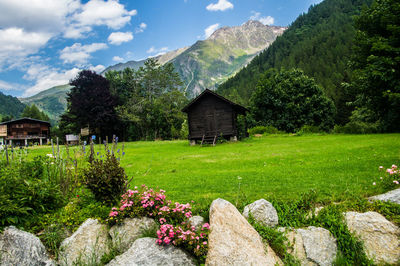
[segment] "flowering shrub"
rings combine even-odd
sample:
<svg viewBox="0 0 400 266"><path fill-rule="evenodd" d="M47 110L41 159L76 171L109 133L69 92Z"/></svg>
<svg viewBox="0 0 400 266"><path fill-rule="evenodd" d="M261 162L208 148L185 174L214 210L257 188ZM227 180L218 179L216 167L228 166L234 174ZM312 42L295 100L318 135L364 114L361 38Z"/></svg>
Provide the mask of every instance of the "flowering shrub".
<svg viewBox="0 0 400 266"><path fill-rule="evenodd" d="M160 228L157 232L158 238L156 242L160 245L167 245L172 244L176 246L181 246L193 254L198 258L205 259L208 249L208 242L209 224L205 223L199 231L196 231L195 227L185 222L180 225L176 226L169 224L162 224Z"/></svg>
<svg viewBox="0 0 400 266"><path fill-rule="evenodd" d="M153 218L161 224L167 223L178 224L183 222L192 216L191 208L190 204L181 204L177 202L174 204L166 200L165 190L161 190L157 191L144 185L139 191L137 187L133 190L127 190L127 192L121 196L122 198L119 208L113 207L109 215L108 221L110 225L121 222L123 218L134 217L141 217L145 216Z"/></svg>
<svg viewBox="0 0 400 266"><path fill-rule="evenodd" d="M191 206L189 203L183 204L177 202L172 205L172 201L166 200L165 190L161 190L157 191L144 185L139 190L136 186L133 190L127 190L127 192L121 196L122 198L118 207L113 207L109 214L108 223L111 225L122 222L123 218L141 217L146 216L154 219L160 224L160 228L157 232L157 244L162 245L171 245L179 246L193 254L200 262L204 262L208 247L208 242L209 224L204 224L200 230L196 231L195 227L190 226L189 219L192 215Z"/></svg>
<svg viewBox="0 0 400 266"><path fill-rule="evenodd" d="M400 171L398 168L398 166L393 164L392 167L385 170L383 166L380 166L379 169L380 171L384 172L382 176L380 178L380 185L385 189L392 189L398 187L400 183ZM373 182L374 187L376 185L378 184L375 182Z"/></svg>

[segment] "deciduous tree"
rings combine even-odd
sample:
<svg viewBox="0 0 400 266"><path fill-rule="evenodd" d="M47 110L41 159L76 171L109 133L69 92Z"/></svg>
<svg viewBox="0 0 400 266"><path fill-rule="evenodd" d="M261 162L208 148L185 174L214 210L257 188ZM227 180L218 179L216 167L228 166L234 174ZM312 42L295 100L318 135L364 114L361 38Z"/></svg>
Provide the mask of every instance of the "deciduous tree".
<svg viewBox="0 0 400 266"><path fill-rule="evenodd" d="M359 108L366 108L372 111L373 117L367 118L380 122L383 131L400 131L400 22L400 1L396 0L375 0L370 7L363 10L360 16L356 18L356 24L357 32L355 42L355 56L353 57L354 77L353 86L358 90L358 98L356 102Z"/></svg>
<svg viewBox="0 0 400 266"><path fill-rule="evenodd" d="M89 126L90 130L96 134L103 137L107 135L109 136L116 132L118 124L118 120L115 108L117 100L110 92L109 84L108 80L92 71L88 70L84 70L79 73L77 77L70 82L70 85L73 86L67 96L68 105L67 107L67 111L61 118L60 126L74 130L74 133L81 128Z"/></svg>
<svg viewBox="0 0 400 266"><path fill-rule="evenodd" d="M305 125L317 126L324 130L332 128L334 124L334 119L335 109L332 101L325 96L321 87L317 85L314 80L306 75L300 69L283 70L271 69L263 74L258 83L256 90L251 99L251 115L258 124L263 125L271 125L281 130L289 132L293 132Z"/></svg>

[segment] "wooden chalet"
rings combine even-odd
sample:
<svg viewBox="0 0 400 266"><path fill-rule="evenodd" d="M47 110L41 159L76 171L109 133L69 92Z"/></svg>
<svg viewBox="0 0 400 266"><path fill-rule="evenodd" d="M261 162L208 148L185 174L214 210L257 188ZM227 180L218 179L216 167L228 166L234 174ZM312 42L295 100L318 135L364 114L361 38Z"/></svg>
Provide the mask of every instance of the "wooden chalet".
<svg viewBox="0 0 400 266"><path fill-rule="evenodd" d="M8 142L9 145L17 145L21 146L24 145L28 145L28 142L35 143L43 144L43 140L46 140L46 144L50 136L50 128L51 126L49 122L30 118L23 118L0 123L0 137L3 137L4 142Z"/></svg>
<svg viewBox="0 0 400 266"><path fill-rule="evenodd" d="M201 141L201 145L206 142L215 145L217 138L222 137L226 139L237 140L238 133L237 126L237 114L243 114L244 116L247 110L246 108L227 99L208 89L207 89L198 96L182 109L183 112L187 113L188 119L189 134L188 138L192 146L198 141Z"/></svg>

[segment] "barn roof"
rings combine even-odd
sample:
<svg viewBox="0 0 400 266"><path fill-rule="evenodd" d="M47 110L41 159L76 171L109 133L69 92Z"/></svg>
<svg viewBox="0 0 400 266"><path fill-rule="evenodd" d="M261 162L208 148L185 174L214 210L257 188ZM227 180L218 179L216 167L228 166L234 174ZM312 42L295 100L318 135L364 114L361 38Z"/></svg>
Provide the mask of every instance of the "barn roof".
<svg viewBox="0 0 400 266"><path fill-rule="evenodd" d="M0 123L0 125L8 124L21 121L22 120L27 120L32 122L41 123L45 123L50 125L50 122L46 121L44 121L36 119L25 117L22 118L13 120L12 120Z"/></svg>
<svg viewBox="0 0 400 266"><path fill-rule="evenodd" d="M248 109L227 99L211 90L207 89L205 89L202 93L195 98L181 110L184 112L188 112L189 109L202 98L207 95L211 95L216 97L222 100L230 105L232 105L235 110L239 113L244 113L249 110Z"/></svg>

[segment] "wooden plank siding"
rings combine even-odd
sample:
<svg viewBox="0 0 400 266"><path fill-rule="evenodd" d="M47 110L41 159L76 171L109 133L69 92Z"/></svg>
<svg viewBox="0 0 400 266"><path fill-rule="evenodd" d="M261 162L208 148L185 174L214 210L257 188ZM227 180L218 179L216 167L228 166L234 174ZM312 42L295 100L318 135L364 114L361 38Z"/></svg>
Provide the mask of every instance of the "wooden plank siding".
<svg viewBox="0 0 400 266"><path fill-rule="evenodd" d="M197 140L202 139L203 135L207 137L221 136L226 137L237 136L236 120L238 111L237 105L214 93L208 90L206 90L186 107L182 110L188 114L189 140Z"/></svg>

